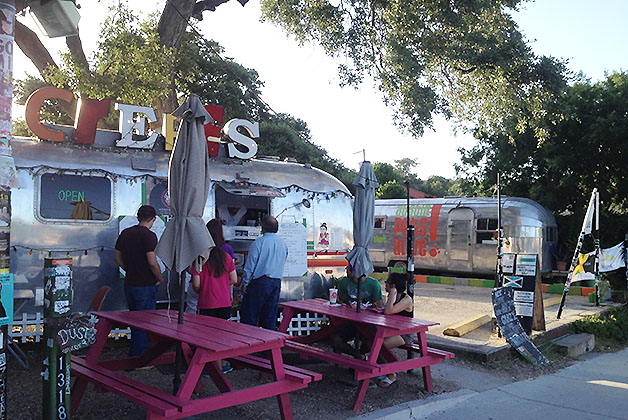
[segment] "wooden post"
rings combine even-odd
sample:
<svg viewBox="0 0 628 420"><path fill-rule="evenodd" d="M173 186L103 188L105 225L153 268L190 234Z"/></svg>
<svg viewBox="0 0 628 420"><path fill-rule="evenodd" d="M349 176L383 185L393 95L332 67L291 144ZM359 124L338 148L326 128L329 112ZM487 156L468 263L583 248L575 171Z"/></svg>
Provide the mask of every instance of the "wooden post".
<svg viewBox="0 0 628 420"><path fill-rule="evenodd" d="M543 296L539 258L537 258L537 263L535 283L534 306L533 318L532 325L532 329L536 331L545 331L546 329L544 311Z"/></svg>
<svg viewBox="0 0 628 420"><path fill-rule="evenodd" d="M0 133L0 154L14 165L9 146L12 135L12 109L13 85L12 81L13 65L14 32L15 22L15 0L0 0L0 9L3 20L2 24L3 30L0 36L0 78L2 85L0 96L2 103L0 110L0 124L3 128ZM6 420L7 416L7 400L6 396L7 366L8 324L0 326L0 420ZM9 192L12 185L11 179L7 179L0 187L2 191ZM3 258L3 266L6 261L6 267L1 267L2 273L8 273L9 258ZM7 232L7 245L6 256L10 254L10 248L8 243L9 235ZM10 215L10 203L7 209ZM10 229L10 220L6 230ZM7 315L12 319L12 313Z"/></svg>
<svg viewBox="0 0 628 420"><path fill-rule="evenodd" d="M58 322L52 321L59 321L71 315L72 295L72 258L44 258L44 283L45 296L44 315L46 322L44 329L44 340L45 352L42 369L43 385L43 396L42 419L47 420L70 420L70 353L63 353L57 341Z"/></svg>

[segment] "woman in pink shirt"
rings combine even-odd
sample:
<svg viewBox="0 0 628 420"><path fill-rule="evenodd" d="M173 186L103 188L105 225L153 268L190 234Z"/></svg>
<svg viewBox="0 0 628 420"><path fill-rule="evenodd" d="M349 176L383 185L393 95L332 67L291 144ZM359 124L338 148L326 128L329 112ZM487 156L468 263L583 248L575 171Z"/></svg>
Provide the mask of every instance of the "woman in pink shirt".
<svg viewBox="0 0 628 420"><path fill-rule="evenodd" d="M196 272L192 266L189 271L192 275L192 288L199 294L198 301L199 314L225 319L231 318L231 308L232 304L231 295L231 285L236 284L237 280L235 265L232 257L224 251L220 241L222 238L222 226L219 225L220 231L218 235L210 229L210 225L215 219L207 223L207 227L214 240L216 246L211 250L209 258L202 268L201 273ZM216 362L223 373L229 373L232 369L229 363L220 360Z"/></svg>
<svg viewBox="0 0 628 420"><path fill-rule="evenodd" d="M199 294L198 303L199 314L206 315L225 319L229 319L231 315L231 286L237 282L237 277L233 258L225 252L219 244L218 238L214 238L216 245L210 253L209 259L202 267L201 273L197 273L192 267L190 271L192 275L192 287Z"/></svg>

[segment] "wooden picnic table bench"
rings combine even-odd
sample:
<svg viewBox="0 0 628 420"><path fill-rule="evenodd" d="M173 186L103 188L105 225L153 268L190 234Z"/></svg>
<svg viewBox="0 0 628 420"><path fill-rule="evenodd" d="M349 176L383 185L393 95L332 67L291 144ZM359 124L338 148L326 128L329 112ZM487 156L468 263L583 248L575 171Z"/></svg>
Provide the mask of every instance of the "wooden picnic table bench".
<svg viewBox="0 0 628 420"><path fill-rule="evenodd" d="M355 411L359 410L366 393L370 379L382 375L418 368L422 368L424 386L428 392L432 392L432 383L430 366L454 357L453 353L427 347L426 333L429 327L438 323L396 315L384 315L371 310L363 310L358 313L355 308L348 305L330 305L325 299L309 299L311 300L294 301L279 303L283 308L283 318L279 328L282 333L287 331L293 317L298 313L308 312L326 315L330 320L330 324L308 336L293 337L285 344L285 349L296 352L303 358L313 358L326 361L354 369L354 378L360 382L355 397L353 407ZM367 360L360 360L353 357L310 345L325 340L332 334L346 326L355 326L363 336L371 341L371 349ZM408 344L400 348L418 353L419 357L406 360L399 360L392 351L384 347L384 338L406 334L416 334L417 344ZM378 363L381 354L387 363Z"/></svg>
<svg viewBox="0 0 628 420"><path fill-rule="evenodd" d="M185 314L184 324L177 324L176 313L169 314L166 310L143 311L96 312L99 321L97 325L96 343L91 346L85 358L72 356L71 370L76 379L72 388L72 412L76 412L88 382L94 383L95 389L109 391L146 408L148 419L174 419L186 417L273 396L277 396L282 419L293 419L288 392L307 387L310 382L322 379L320 374L283 364L281 351L289 335L203 315ZM188 367L176 396L142 383L116 371L144 366L152 366L175 362L173 348L178 342L182 344ZM99 360L111 328L119 326L132 326L146 330L154 345L141 356L109 360ZM272 374L274 380L248 388L236 390L213 361L229 358L236 363ZM199 378L204 368L219 389L220 394L192 399L193 391L200 385ZM251 355L258 352L266 352L270 358L266 359Z"/></svg>

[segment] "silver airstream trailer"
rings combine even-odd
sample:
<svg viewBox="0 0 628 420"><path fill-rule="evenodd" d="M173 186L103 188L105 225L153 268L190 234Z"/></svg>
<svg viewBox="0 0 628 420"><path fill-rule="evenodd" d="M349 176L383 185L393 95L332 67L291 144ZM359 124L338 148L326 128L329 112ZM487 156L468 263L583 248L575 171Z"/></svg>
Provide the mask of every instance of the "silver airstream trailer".
<svg viewBox="0 0 628 420"><path fill-rule="evenodd" d="M497 198L455 198L410 199L410 221L415 227L415 267L416 271L460 273L479 275L495 274L497 251L496 231L497 227ZM541 272L545 273L552 270L552 251L557 242L557 227L555 219L551 212L536 202L525 198L505 197L502 201L502 225L504 232L504 253L527 253L540 255ZM394 199L390 200L375 200L375 222L373 238L369 248L375 266L380 269L393 266L406 267L406 200Z"/></svg>
<svg viewBox="0 0 628 420"><path fill-rule="evenodd" d="M124 309L126 305L119 273L113 257L113 247L123 225L133 223L139 205L152 204L166 224L169 214L167 183L169 152L123 149L117 148L114 141L97 140L95 145L75 145L68 142L58 143L15 137L11 143L20 186L11 190L10 271L14 274L15 290L32 291L35 297L26 302L22 311L26 313L41 312L44 257L72 257L73 263L74 311L86 311L96 290L104 284L112 287L103 309L107 310ZM243 266L249 246L260 233L259 222L267 214L278 216L280 224L296 222L304 226L307 243L307 268L297 275L283 279L282 299L300 299L323 295L326 278L343 273L344 255L352 246L352 197L343 184L332 176L307 164L279 161L275 158L243 160L219 156L210 158L212 186L204 213L205 221L218 217L226 221L225 236L235 249L239 270ZM160 290L160 300L168 300L168 296L176 296L174 280Z"/></svg>

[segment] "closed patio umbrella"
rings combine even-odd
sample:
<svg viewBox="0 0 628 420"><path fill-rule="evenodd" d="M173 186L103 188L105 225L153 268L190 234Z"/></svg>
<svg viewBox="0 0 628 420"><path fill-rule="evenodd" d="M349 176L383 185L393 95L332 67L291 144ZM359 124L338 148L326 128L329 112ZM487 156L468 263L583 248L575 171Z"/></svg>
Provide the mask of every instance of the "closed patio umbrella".
<svg viewBox="0 0 628 420"><path fill-rule="evenodd" d="M375 190L379 185L372 166L370 162L365 161L360 165L360 170L353 183L356 187L355 197L353 211L353 228L354 246L350 253L347 255L347 259L352 268L352 273L355 278L359 279L364 275L369 275L374 271L372 261L368 249L368 245L372 238L374 225L374 210ZM361 290L360 281L358 279L357 293L357 311L360 312L361 300L360 294Z"/></svg>
<svg viewBox="0 0 628 420"><path fill-rule="evenodd" d="M209 159L203 125L214 121L201 103L198 95L192 94L172 114L183 119L179 129L169 165L168 188L172 216L155 250L168 269L178 272L180 292L178 323L183 324L184 288L184 272L193 262L198 270L207 259L214 243L206 227L202 217L210 186ZM180 348L177 348L177 361L175 365L175 391L178 387L177 380L179 373Z"/></svg>

